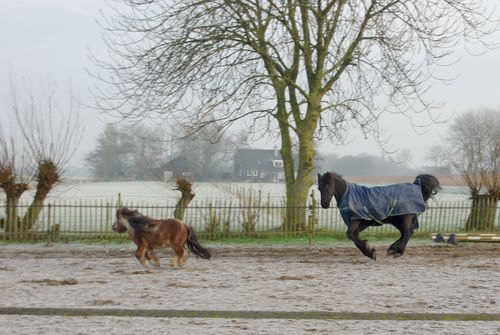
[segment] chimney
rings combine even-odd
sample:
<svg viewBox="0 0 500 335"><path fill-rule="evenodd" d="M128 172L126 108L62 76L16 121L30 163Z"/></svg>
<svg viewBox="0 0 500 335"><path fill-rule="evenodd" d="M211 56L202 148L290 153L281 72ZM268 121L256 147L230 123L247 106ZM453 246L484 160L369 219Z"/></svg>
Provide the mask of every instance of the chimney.
<svg viewBox="0 0 500 335"><path fill-rule="evenodd" d="M274 156L275 158L279 158L279 153L278 146L275 145L274 148Z"/></svg>

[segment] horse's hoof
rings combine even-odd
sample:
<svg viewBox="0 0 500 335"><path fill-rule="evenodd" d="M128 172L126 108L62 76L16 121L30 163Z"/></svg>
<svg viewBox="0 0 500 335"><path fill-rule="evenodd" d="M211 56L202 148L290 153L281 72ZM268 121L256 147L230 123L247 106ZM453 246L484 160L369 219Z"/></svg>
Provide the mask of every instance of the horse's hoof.
<svg viewBox="0 0 500 335"><path fill-rule="evenodd" d="M393 256L393 258L398 258L404 255L401 253L394 253Z"/></svg>
<svg viewBox="0 0 500 335"><path fill-rule="evenodd" d="M387 255L392 255L396 253L397 252L393 249L388 249L387 251Z"/></svg>
<svg viewBox="0 0 500 335"><path fill-rule="evenodd" d="M371 258L374 260L376 260L376 252L375 248L372 248L371 251Z"/></svg>

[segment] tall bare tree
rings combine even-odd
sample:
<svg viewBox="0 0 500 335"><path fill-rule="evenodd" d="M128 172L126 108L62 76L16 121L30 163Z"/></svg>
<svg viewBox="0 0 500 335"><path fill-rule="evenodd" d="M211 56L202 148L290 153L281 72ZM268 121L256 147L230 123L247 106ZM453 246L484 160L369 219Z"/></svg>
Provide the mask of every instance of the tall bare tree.
<svg viewBox="0 0 500 335"><path fill-rule="evenodd" d="M281 139L281 153L284 163L289 226L304 228L305 210L293 211L296 207L304 208L309 188L313 183L314 141L326 138L342 140L352 125L377 138L381 135L380 114L391 110L412 117L413 113L429 112L429 120L434 120L431 112L433 105L423 97L434 66L449 60L457 43L462 39L481 43L497 27L479 0L288 0L240 0L132 1L120 0L114 5L115 15L103 21L107 42L113 56L111 61L95 61L106 72L98 77L111 84L108 90L96 92L99 107L127 119L154 118L177 122L186 121L193 126L193 132L213 123L222 131L244 117L253 119L252 129L278 134ZM298 142L298 159L294 162L292 142Z"/></svg>
<svg viewBox="0 0 500 335"><path fill-rule="evenodd" d="M7 200L15 195L16 201L7 201L7 213L11 213L8 222L20 222L18 229L24 231L30 230L37 219L43 207L43 203L50 191L61 181L63 172L81 140L82 134L82 125L78 116L78 108L72 93L68 92L69 98L64 105L55 83L49 80L35 87L30 83L20 84L11 78L10 82L9 91L6 95L7 108L14 117L15 131L19 136L20 141L9 140L8 136L3 132L0 141L0 173L1 179L0 186L7 195ZM35 194L30 205L24 214L22 220L17 218L19 214L18 208L18 201L22 193L28 189L30 181L36 184ZM25 157L18 161L16 157Z"/></svg>
<svg viewBox="0 0 500 335"><path fill-rule="evenodd" d="M500 198L500 109L479 108L460 115L453 120L449 127L442 152L443 156L448 162L461 176L468 187L472 201L472 209L465 227L469 230L493 229L495 220L496 205Z"/></svg>

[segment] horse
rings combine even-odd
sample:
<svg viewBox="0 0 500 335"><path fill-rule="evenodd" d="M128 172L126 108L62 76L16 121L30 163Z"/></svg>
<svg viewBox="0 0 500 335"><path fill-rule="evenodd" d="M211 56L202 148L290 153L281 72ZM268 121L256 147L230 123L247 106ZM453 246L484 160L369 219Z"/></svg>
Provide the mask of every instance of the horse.
<svg viewBox="0 0 500 335"><path fill-rule="evenodd" d="M171 246L176 256L171 260L171 267L182 267L186 262L188 255L184 249L185 244L191 252L200 257L206 259L212 258L210 252L199 244L197 237L192 227L177 219L172 218L164 219L154 219L141 214L136 210L132 210L125 207L117 209L116 216L116 220L112 226L113 231L120 233L128 232L132 240L137 246L135 255L141 264L146 268L150 262L156 267L160 267L160 260L154 253L153 249L155 248Z"/></svg>
<svg viewBox="0 0 500 335"><path fill-rule="evenodd" d="M344 222L347 226L347 235L364 255L376 261L376 249L370 247L367 240L361 240L358 235L365 229L371 226L379 226L383 224L391 224L400 231L400 238L388 248L387 253L395 258L403 255L407 244L414 231L418 226L417 216L425 211L428 199L433 198L441 188L440 184L437 178L429 174L421 174L417 176L412 184L408 183L373 187L367 187L348 182L340 175L334 172L327 172L322 175L318 173L318 189L321 194L321 206L326 209L330 207L330 202L334 196Z"/></svg>

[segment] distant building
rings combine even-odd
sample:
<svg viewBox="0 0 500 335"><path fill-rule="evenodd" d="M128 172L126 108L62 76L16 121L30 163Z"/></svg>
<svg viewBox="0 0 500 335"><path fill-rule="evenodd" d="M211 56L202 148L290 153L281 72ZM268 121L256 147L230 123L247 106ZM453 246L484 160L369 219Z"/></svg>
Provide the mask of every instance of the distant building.
<svg viewBox="0 0 500 335"><path fill-rule="evenodd" d="M192 164L185 157L181 156L177 156L177 157L173 159L166 163L162 169L163 171L163 178L165 181L172 180L178 178L190 178L193 174L193 169Z"/></svg>
<svg viewBox="0 0 500 335"><path fill-rule="evenodd" d="M279 150L275 147L274 149L252 149L248 148L236 150L234 158L234 172L236 180L254 182L280 182L284 181L284 174L283 161Z"/></svg>

